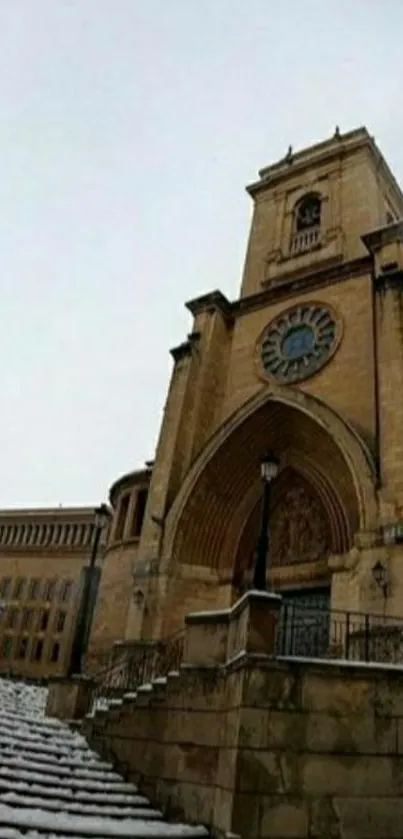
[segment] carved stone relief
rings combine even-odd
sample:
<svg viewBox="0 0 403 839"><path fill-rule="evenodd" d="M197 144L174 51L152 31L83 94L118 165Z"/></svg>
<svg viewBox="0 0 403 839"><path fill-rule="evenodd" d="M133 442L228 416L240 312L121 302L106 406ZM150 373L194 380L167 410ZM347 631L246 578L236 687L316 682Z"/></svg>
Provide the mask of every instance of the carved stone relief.
<svg viewBox="0 0 403 839"><path fill-rule="evenodd" d="M324 509L318 497L311 492L308 486L301 482L296 482L282 493L272 512L270 523L270 564L274 566L289 564L315 561L324 557L330 552L330 540L328 523Z"/></svg>

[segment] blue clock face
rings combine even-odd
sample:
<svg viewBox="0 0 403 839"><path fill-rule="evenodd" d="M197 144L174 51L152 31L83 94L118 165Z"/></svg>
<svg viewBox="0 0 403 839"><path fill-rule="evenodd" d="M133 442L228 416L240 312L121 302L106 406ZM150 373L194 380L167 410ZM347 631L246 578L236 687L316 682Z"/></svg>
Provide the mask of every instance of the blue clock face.
<svg viewBox="0 0 403 839"><path fill-rule="evenodd" d="M291 384L315 374L334 353L339 343L339 332L333 311L326 305L314 303L296 306L283 313L273 320L264 333L260 348L261 360L264 371L281 384Z"/></svg>

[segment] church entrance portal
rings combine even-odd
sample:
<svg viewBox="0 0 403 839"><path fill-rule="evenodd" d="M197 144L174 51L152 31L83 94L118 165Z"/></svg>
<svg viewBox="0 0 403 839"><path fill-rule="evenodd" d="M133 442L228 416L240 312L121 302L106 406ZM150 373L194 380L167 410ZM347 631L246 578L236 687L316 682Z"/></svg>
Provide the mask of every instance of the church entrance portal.
<svg viewBox="0 0 403 839"><path fill-rule="evenodd" d="M319 495L308 481L290 466L282 471L272 487L269 523L268 586L282 595L283 599L279 637L279 650L285 655L316 657L325 654L329 645L330 619L330 580L328 566L328 558L331 551L331 525L327 511ZM259 500L249 517L240 541L237 560L240 590L244 591L250 587L255 559L255 551L261 511Z"/></svg>
<svg viewBox="0 0 403 839"><path fill-rule="evenodd" d="M260 522L262 488L260 474L260 460L269 449L280 459L280 472L272 488L269 531L268 583L271 589L283 593L294 591L301 604L308 593L316 599L315 611L319 612L318 586L325 592L328 604L331 579L329 557L350 552L357 530L369 528L376 515L371 460L356 434L325 406L305 394L281 391L278 395L261 394L233 415L204 448L189 471L166 519L162 549L163 557L173 558L177 574L167 594L171 611L178 615L210 607L221 608L234 601L250 584ZM321 607L320 615L330 611Z"/></svg>

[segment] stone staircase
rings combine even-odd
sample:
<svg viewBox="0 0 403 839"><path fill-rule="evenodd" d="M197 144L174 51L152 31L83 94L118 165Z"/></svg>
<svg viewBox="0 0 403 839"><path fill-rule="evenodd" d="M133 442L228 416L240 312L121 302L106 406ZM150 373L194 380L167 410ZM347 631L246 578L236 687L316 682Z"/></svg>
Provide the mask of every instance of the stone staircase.
<svg viewBox="0 0 403 839"><path fill-rule="evenodd" d="M104 718L112 712L120 710L123 706L144 704L148 700L154 695L163 693L169 681L176 680L180 675L180 671L170 671L167 676L161 676L154 678L149 682L140 685L133 690L124 692L120 697L111 697L99 695L95 701L92 709L87 716L88 719L100 720Z"/></svg>
<svg viewBox="0 0 403 839"><path fill-rule="evenodd" d="M118 765L121 772L128 776L132 775L132 770L121 753L113 752L109 745L110 739L105 732L105 725L112 726L117 723L125 716L140 708L145 709L156 700L161 699L169 686L180 678L180 671L172 671L166 676L156 677L149 682L139 685L136 689L122 693L120 697L115 697L102 696L102 692L98 695L84 721L78 726L85 731L90 731L91 744L101 756L105 758L111 765ZM136 782L142 774L137 773Z"/></svg>
<svg viewBox="0 0 403 839"><path fill-rule="evenodd" d="M63 723L45 716L46 689L3 678L0 682L0 839L39 839L43 837L107 839L107 837L149 837L173 839L200 839L208 835L205 828L167 822L160 811L153 808L147 798L139 794L135 785L126 781L115 771L112 763L101 759L88 745L83 736ZM106 712L96 711L96 716ZM133 701L134 697L122 701Z"/></svg>

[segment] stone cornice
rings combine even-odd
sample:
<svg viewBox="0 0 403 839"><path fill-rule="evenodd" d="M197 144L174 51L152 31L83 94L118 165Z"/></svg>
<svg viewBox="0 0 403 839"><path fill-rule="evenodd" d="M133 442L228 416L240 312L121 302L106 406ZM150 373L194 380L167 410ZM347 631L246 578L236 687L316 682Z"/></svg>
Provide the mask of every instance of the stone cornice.
<svg viewBox="0 0 403 839"><path fill-rule="evenodd" d="M336 264L318 271L308 273L304 272L299 275L295 273L276 282L273 282L260 292L254 295L241 298L233 304L232 312L235 317L253 310L262 306L292 297L298 294L308 293L331 284L345 281L353 277L370 272L372 267L372 261L370 257L364 257L352 261Z"/></svg>
<svg viewBox="0 0 403 839"><path fill-rule="evenodd" d="M0 544L0 556L17 556L28 559L34 562L40 558L48 559L51 555L55 560L63 561L67 559L81 557L83 561L88 560L91 548L90 544L80 544L74 545L62 543L60 544L42 544L34 541L31 545L19 543L14 545ZM103 540L99 548L98 557L102 557L106 552L106 544Z"/></svg>
<svg viewBox="0 0 403 839"><path fill-rule="evenodd" d="M125 489L129 490L137 486L148 486L152 471L152 465L146 467L142 469L132 471L121 476L111 485L109 492L109 500L111 505L114 506L118 495Z"/></svg>
<svg viewBox="0 0 403 839"><path fill-rule="evenodd" d="M0 511L0 525L46 524L90 524L94 522L95 508L95 504L94 507L72 508L67 507L51 508L4 509Z"/></svg>
<svg viewBox="0 0 403 839"><path fill-rule="evenodd" d="M384 247L395 242L403 242L403 220L399 220L388 225L374 230L369 233L362 236L361 238L368 251L372 254Z"/></svg>
<svg viewBox="0 0 403 839"><path fill-rule="evenodd" d="M226 302L226 317L231 320L264 306L303 293L309 293L320 288L338 282L342 282L359 275L371 272L372 268L372 260L370 256L365 256L348 262L328 265L319 270L307 273L306 269L297 273L295 272L276 281L273 281L256 294L243 297L231 302L221 295ZM219 292L214 292L210 295L206 295L193 302L201 305L198 311L208 310L208 303L202 309L202 301L207 301L211 298L215 299Z"/></svg>
<svg viewBox="0 0 403 839"><path fill-rule="evenodd" d="M172 356L175 363L177 363L185 358L190 356L192 351L192 341L188 340L175 347L170 350L171 357Z"/></svg>
<svg viewBox="0 0 403 839"><path fill-rule="evenodd" d="M364 126L345 134L340 134L302 150L288 155L279 161L259 171L260 179L247 187L247 191L253 198L269 186L273 186L280 181L302 173L307 170L338 159L360 149L367 149L378 172L381 170L387 184L399 202L403 204L403 196L399 186L375 141Z"/></svg>
<svg viewBox="0 0 403 839"><path fill-rule="evenodd" d="M191 313L194 316L203 312L211 312L218 311L226 318L231 319L232 311L232 304L219 289L211 292L189 301L185 305L186 307Z"/></svg>

